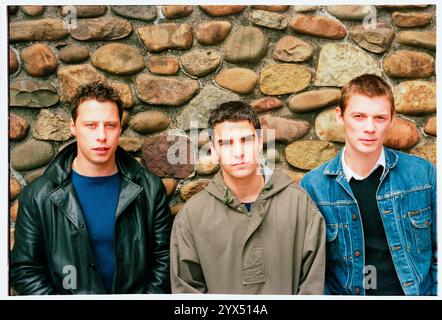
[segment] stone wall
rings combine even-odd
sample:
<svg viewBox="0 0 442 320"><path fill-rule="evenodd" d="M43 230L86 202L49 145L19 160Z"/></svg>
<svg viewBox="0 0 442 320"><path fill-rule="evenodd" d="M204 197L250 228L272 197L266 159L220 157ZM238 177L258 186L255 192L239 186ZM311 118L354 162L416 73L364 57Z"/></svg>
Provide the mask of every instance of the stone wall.
<svg viewBox="0 0 442 320"><path fill-rule="evenodd" d="M166 139L167 133L178 132L175 139L183 139L182 134L189 136L191 121L196 122L201 134L184 141L188 145L197 140L200 147L207 143L206 125L207 113L219 103L237 98L250 103L260 115L264 128L275 129L275 148L267 149L266 156L298 181L304 173L332 158L343 145L343 131L334 121L333 110L340 97L340 89L347 81L363 73L377 74L388 80L394 88L397 116L386 145L422 156L435 163L436 121L435 49L436 11L435 5L397 6L274 6L76 6L77 19L72 19L73 8L34 6L9 7L10 29L10 127L9 131L11 176L10 187L12 239L17 207L16 198L25 185L40 175L59 149L72 138L69 129L69 102L78 86L89 81L106 79L121 92L125 110L121 145L163 178L171 199L170 204L175 214L184 201L203 188L219 167L207 157L200 157L196 165L170 165L167 161L167 148L175 143Z"/></svg>

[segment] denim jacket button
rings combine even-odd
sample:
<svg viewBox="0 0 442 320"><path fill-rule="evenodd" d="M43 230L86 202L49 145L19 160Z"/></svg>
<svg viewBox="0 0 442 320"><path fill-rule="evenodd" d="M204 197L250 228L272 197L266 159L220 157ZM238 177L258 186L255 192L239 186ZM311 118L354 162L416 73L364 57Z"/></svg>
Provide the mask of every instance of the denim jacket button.
<svg viewBox="0 0 442 320"><path fill-rule="evenodd" d="M354 291L356 295L357 294L360 294L360 290L357 286Z"/></svg>
<svg viewBox="0 0 442 320"><path fill-rule="evenodd" d="M355 256L358 257L360 256L360 251L358 250L355 251Z"/></svg>
<svg viewBox="0 0 442 320"><path fill-rule="evenodd" d="M355 221L357 220L357 215L355 214L352 215L352 220Z"/></svg>

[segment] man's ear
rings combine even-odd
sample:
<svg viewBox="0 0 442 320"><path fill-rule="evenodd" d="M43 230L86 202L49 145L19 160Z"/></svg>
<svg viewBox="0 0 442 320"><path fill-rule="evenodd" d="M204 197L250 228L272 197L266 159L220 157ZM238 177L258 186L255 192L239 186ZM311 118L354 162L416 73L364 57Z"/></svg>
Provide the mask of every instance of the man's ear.
<svg viewBox="0 0 442 320"><path fill-rule="evenodd" d="M70 126L71 133L76 137L76 127L75 123L73 119L71 119Z"/></svg>
<svg viewBox="0 0 442 320"><path fill-rule="evenodd" d="M342 111L340 107L338 105L335 109L335 118L338 124L343 125L344 125L344 123Z"/></svg>

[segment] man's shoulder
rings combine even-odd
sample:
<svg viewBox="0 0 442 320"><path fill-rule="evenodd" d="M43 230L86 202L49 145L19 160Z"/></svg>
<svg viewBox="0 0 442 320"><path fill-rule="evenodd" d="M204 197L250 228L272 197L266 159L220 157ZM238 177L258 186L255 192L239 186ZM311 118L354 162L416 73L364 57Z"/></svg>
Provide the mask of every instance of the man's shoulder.
<svg viewBox="0 0 442 320"><path fill-rule="evenodd" d="M411 166L411 167L408 168L410 169L414 168L412 166L425 167L430 168L435 166L429 161L428 160L418 156L411 154L395 150L395 151L390 150L392 151L389 152L394 152L398 157L398 165L406 167Z"/></svg>

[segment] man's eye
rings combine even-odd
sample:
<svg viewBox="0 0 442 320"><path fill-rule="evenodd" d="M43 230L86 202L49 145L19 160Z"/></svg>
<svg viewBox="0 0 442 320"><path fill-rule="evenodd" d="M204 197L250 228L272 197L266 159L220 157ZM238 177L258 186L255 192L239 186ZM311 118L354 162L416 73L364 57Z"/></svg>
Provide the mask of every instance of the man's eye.
<svg viewBox="0 0 442 320"><path fill-rule="evenodd" d="M253 141L253 136L249 136L251 137L247 137L243 138L243 142L246 143L254 142Z"/></svg>
<svg viewBox="0 0 442 320"><path fill-rule="evenodd" d="M228 146L230 143L230 141L226 141L228 140L224 141L220 141L219 144L222 146Z"/></svg>
<svg viewBox="0 0 442 320"><path fill-rule="evenodd" d="M354 117L355 118L359 119L359 118L363 117L361 115L357 114L355 114Z"/></svg>
<svg viewBox="0 0 442 320"><path fill-rule="evenodd" d="M115 128L116 126L116 124L108 124L107 127L110 128Z"/></svg>
<svg viewBox="0 0 442 320"><path fill-rule="evenodd" d="M84 125L89 128L94 128L95 126L95 125L91 123L88 123Z"/></svg>

